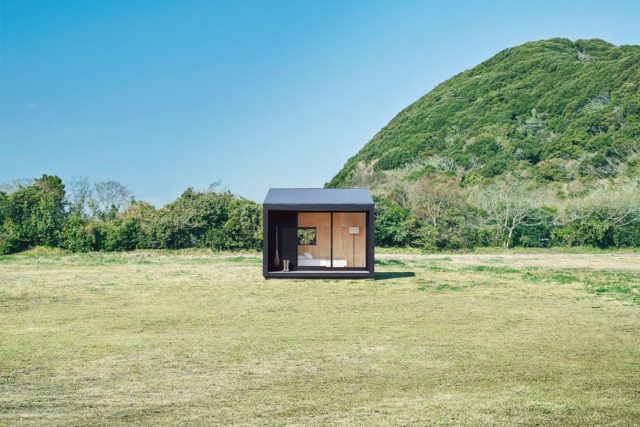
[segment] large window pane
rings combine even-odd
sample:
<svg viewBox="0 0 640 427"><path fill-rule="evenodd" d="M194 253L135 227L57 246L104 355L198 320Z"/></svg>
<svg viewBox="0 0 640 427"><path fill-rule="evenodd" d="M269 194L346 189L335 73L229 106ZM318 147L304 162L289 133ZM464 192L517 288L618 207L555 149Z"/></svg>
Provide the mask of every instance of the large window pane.
<svg viewBox="0 0 640 427"><path fill-rule="evenodd" d="M298 267L302 268L309 267L330 267L331 263L331 213L327 212L298 212ZM311 233L313 233L316 241L310 241ZM299 244L301 243L310 243L308 244ZM309 230L316 230L312 232Z"/></svg>
<svg viewBox="0 0 640 427"><path fill-rule="evenodd" d="M333 267L346 267L353 268L366 267L366 213L362 212L333 212Z"/></svg>
<svg viewBox="0 0 640 427"><path fill-rule="evenodd" d="M366 268L366 212L298 212L297 242L298 268ZM333 252L333 261L330 257Z"/></svg>

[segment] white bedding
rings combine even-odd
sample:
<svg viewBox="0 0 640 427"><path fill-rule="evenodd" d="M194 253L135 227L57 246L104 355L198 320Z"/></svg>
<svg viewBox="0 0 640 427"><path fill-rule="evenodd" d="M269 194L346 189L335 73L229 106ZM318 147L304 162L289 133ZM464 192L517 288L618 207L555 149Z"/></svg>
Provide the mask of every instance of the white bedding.
<svg viewBox="0 0 640 427"><path fill-rule="evenodd" d="M304 256L298 256L298 267L331 267L331 259L312 258L308 258ZM333 259L333 267L338 267L340 268L347 267L347 259Z"/></svg>

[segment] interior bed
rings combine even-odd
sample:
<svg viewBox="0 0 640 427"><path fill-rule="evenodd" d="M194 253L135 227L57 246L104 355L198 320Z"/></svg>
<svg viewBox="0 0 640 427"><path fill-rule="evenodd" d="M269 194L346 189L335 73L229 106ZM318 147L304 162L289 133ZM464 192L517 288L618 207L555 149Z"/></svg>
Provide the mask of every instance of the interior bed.
<svg viewBox="0 0 640 427"><path fill-rule="evenodd" d="M331 267L331 260L323 258L313 258L310 254L306 253L298 256L298 267ZM347 267L347 259L333 259L333 267L342 268Z"/></svg>

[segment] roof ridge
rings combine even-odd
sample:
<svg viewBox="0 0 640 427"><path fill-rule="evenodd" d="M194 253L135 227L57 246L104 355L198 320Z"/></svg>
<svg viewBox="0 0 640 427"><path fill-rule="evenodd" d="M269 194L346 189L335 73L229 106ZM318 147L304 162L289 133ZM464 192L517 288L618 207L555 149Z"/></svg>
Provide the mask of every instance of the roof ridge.
<svg viewBox="0 0 640 427"><path fill-rule="evenodd" d="M364 188L328 188L270 188L263 203L269 205L276 205L280 204L287 205L364 205L370 206L374 204L372 197L368 189Z"/></svg>

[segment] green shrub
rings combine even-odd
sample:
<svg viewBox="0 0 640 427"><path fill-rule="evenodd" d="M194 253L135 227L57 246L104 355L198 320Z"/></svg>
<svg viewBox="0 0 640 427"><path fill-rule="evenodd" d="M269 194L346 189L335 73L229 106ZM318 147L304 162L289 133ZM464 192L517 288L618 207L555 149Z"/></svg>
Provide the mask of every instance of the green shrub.
<svg viewBox="0 0 640 427"><path fill-rule="evenodd" d="M9 217L0 225L0 254L8 254L20 251L25 249L29 246L20 239L20 227L13 222Z"/></svg>
<svg viewBox="0 0 640 427"><path fill-rule="evenodd" d="M95 235L91 232L91 228L89 226L90 221L84 218L79 213L75 212L68 217L63 230L61 247L76 252L86 252L97 249Z"/></svg>

